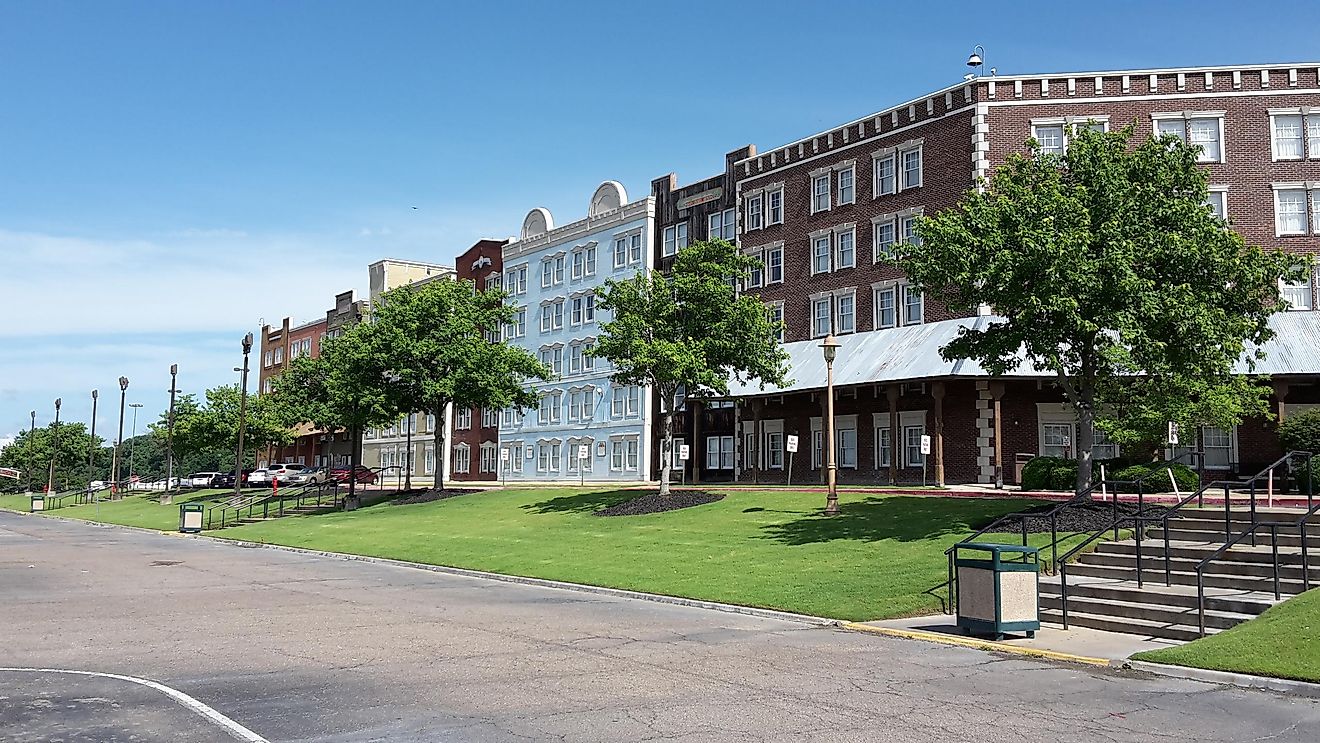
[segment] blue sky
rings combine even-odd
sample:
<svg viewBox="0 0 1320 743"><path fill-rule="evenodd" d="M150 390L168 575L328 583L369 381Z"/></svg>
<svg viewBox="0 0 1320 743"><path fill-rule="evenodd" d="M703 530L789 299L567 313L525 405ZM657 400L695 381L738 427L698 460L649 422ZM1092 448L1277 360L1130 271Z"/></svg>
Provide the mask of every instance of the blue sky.
<svg viewBox="0 0 1320 743"><path fill-rule="evenodd" d="M674 170L682 183L718 172L724 153L750 142L768 148L958 81L971 46L979 43L1000 74L1315 60L1320 8L1294 3L1287 24L1268 14L1243 13L1241 3L956 3L487 2L483 3L201 2L74 3L0 2L0 290L12 317L0 330L0 437L27 426L30 409L42 425L53 416L53 398L65 397L64 418L87 420L94 386L108 395L121 373L131 377L130 397L157 411L165 406L169 363L181 364L180 387L190 392L233 379L241 335L265 320L316 318L346 288L367 289L366 264L386 256L448 263L476 237L512 235L531 206L546 206L562 221L580 217L596 184L616 178L637 198L653 179Z"/></svg>

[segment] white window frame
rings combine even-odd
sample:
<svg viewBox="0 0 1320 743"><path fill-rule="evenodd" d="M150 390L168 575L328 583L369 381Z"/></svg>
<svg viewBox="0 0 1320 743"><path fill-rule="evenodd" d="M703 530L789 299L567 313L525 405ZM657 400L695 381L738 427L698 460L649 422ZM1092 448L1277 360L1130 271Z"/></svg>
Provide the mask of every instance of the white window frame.
<svg viewBox="0 0 1320 743"><path fill-rule="evenodd" d="M1300 182L1276 183L1272 184L1274 204L1274 216L1276 237L1305 235L1314 232L1320 233L1320 216L1312 214L1316 199L1314 198L1312 189L1320 190L1320 182L1308 183ZM1282 217L1280 195L1284 192L1300 192L1302 196L1301 229L1285 231L1282 228L1281 215Z"/></svg>
<svg viewBox="0 0 1320 743"><path fill-rule="evenodd" d="M876 330L896 327L900 326L901 312L899 304L900 294L897 281L873 283L872 304L873 311L872 326ZM890 317L887 322L881 317L882 301L882 296L887 294L889 298L889 308Z"/></svg>
<svg viewBox="0 0 1320 743"><path fill-rule="evenodd" d="M665 227L663 231L662 250L662 256L667 257L673 256L688 246L688 223L684 221Z"/></svg>
<svg viewBox="0 0 1320 743"><path fill-rule="evenodd" d="M1208 187L1207 204L1217 216L1227 222L1229 220L1228 209L1228 195L1229 187L1225 185L1212 185Z"/></svg>
<svg viewBox="0 0 1320 743"><path fill-rule="evenodd" d="M730 208L711 213L707 218L708 231L707 236L708 240L723 239L732 243L736 241L736 225L737 213L736 209Z"/></svg>
<svg viewBox="0 0 1320 743"><path fill-rule="evenodd" d="M1066 153L1076 131L1096 124L1101 132L1107 132L1109 128L1109 117L1106 113L1087 116L1076 115L1061 117L1038 118L1031 120L1031 137L1041 144L1044 153L1040 132L1044 129L1059 129L1059 145L1057 149L1047 153L1062 156Z"/></svg>
<svg viewBox="0 0 1320 743"><path fill-rule="evenodd" d="M730 435L708 435L706 439L705 455L706 463L705 469L709 471L732 471L734 467L734 437Z"/></svg>
<svg viewBox="0 0 1320 743"><path fill-rule="evenodd" d="M771 189L766 192L766 221L767 225L784 224L784 189L780 186L779 188Z"/></svg>
<svg viewBox="0 0 1320 743"><path fill-rule="evenodd" d="M919 318L915 320L909 320L908 306L909 308L908 297L913 291L913 285L905 282L899 284L899 291L898 296L901 301L900 309L901 313L900 319L903 326L912 326L924 324L924 293L916 292L919 298L918 304L920 308L919 313Z"/></svg>
<svg viewBox="0 0 1320 743"><path fill-rule="evenodd" d="M839 469L857 469L859 465L858 448L858 424L859 416L855 414L839 415L835 414L834 418L835 444L835 462ZM823 417L817 416L810 419L812 445L811 458L811 469L818 470L825 466L823 459L823 446L824 438L822 430ZM845 451L851 452L851 457L844 457Z"/></svg>
<svg viewBox="0 0 1320 743"><path fill-rule="evenodd" d="M745 215L744 232L762 229L765 225L764 202L763 194L755 194L747 197L745 201Z"/></svg>
<svg viewBox="0 0 1320 743"><path fill-rule="evenodd" d="M856 204L856 172L855 165L850 164L837 170L835 176L835 205ZM847 173L848 185L843 184Z"/></svg>
<svg viewBox="0 0 1320 743"><path fill-rule="evenodd" d="M896 151L887 151L882 155L875 155L872 162L873 178L873 196L877 197L896 194L898 189L898 163ZM887 162L889 174L886 183L882 178L883 165Z"/></svg>
<svg viewBox="0 0 1320 743"><path fill-rule="evenodd" d="M463 473L464 474L470 473L471 469L470 454L470 446L465 442L461 442L454 446L454 458L452 463L451 472L455 474Z"/></svg>
<svg viewBox="0 0 1320 743"><path fill-rule="evenodd" d="M763 281L766 285L784 283L784 246L782 242L777 242L765 248L764 253L765 276Z"/></svg>
<svg viewBox="0 0 1320 743"><path fill-rule="evenodd" d="M810 177L810 205L812 214L820 213L831 210L832 190L831 172L827 171L814 173Z"/></svg>
<svg viewBox="0 0 1320 743"><path fill-rule="evenodd" d="M897 219L895 215L885 215L872 220L873 263L892 260L896 254L897 238L898 232ZM888 231L888 249L885 249L881 237L886 227Z"/></svg>
<svg viewBox="0 0 1320 743"><path fill-rule="evenodd" d="M480 450L479 473L493 473L497 472L499 459L498 449L497 445L491 442L483 442L480 446Z"/></svg>
<svg viewBox="0 0 1320 743"><path fill-rule="evenodd" d="M785 338L786 327L784 321L785 304L783 300L769 302L767 306L771 322L779 324L778 333L778 342L783 343Z"/></svg>
<svg viewBox="0 0 1320 743"><path fill-rule="evenodd" d="M836 271L846 268L852 268L856 266L856 257L857 251L855 226L850 225L836 228L833 232L833 241L832 270ZM843 244L845 235L850 245L850 256L847 263L843 263Z"/></svg>
<svg viewBox="0 0 1320 743"><path fill-rule="evenodd" d="M1197 154L1197 163L1226 163L1227 151L1224 125L1225 111L1182 111L1180 112L1156 112L1151 114L1154 134L1169 133L1173 132L1160 132L1161 122L1168 122L1172 120L1182 120L1180 138L1185 144L1192 145L1190 125L1193 120L1217 119L1218 157L1210 157L1203 151Z"/></svg>
<svg viewBox="0 0 1320 743"><path fill-rule="evenodd" d="M898 153L899 170L897 175L900 180L898 187L900 191L923 187L924 183L924 149L922 144L917 145L900 149ZM907 156L915 154L917 163L915 183L908 183Z"/></svg>

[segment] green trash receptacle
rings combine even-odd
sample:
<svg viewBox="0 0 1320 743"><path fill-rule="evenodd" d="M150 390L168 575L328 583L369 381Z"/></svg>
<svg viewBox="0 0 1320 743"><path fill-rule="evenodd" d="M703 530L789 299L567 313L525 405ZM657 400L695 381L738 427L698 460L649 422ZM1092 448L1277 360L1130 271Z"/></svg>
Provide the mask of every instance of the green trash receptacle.
<svg viewBox="0 0 1320 743"><path fill-rule="evenodd" d="M184 533L201 533L203 526L203 516L205 505L200 503L185 503L180 505L180 521L179 532Z"/></svg>
<svg viewBox="0 0 1320 743"><path fill-rule="evenodd" d="M32 493L31 495L30 508L31 512L40 512L45 510L45 493Z"/></svg>
<svg viewBox="0 0 1320 743"><path fill-rule="evenodd" d="M1040 627L1039 614L1039 561L1037 548L1028 546L985 543L963 543L955 546L954 556L957 591L957 625L969 634L991 635L1001 640L1006 632L1024 632L1031 638Z"/></svg>

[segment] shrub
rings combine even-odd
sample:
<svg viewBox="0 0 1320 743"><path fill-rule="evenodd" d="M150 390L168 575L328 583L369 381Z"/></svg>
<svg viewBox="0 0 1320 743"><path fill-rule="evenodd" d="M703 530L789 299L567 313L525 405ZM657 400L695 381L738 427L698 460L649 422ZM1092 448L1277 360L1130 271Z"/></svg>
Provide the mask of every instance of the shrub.
<svg viewBox="0 0 1320 743"><path fill-rule="evenodd" d="M1075 486L1077 471L1076 460L1054 457L1034 457L1024 466L1021 487L1025 490L1072 490Z"/></svg>
<svg viewBox="0 0 1320 743"><path fill-rule="evenodd" d="M1167 490L1169 477L1163 472L1166 467L1172 467L1180 491L1191 492L1199 488L1199 477L1193 469L1182 463L1150 462L1123 466L1122 463L1106 462L1106 476L1112 480L1136 480L1143 477L1148 477L1147 493ZM1023 490L1053 490L1072 491L1076 486L1077 466L1076 460L1056 457L1035 457L1024 466L1021 486ZM1100 463L1093 463L1093 478L1098 480Z"/></svg>
<svg viewBox="0 0 1320 743"><path fill-rule="evenodd" d="M1171 467L1180 492L1193 492L1201 485L1197 472L1181 462L1171 464L1167 462L1158 461L1141 464L1136 464L1106 473L1110 479L1131 481L1146 478L1146 492L1157 492L1165 490L1168 486L1168 476L1163 470Z"/></svg>
<svg viewBox="0 0 1320 743"><path fill-rule="evenodd" d="M1320 409L1314 409L1292 415L1284 419L1278 428L1279 439L1284 449L1288 451L1307 451L1320 454Z"/></svg>

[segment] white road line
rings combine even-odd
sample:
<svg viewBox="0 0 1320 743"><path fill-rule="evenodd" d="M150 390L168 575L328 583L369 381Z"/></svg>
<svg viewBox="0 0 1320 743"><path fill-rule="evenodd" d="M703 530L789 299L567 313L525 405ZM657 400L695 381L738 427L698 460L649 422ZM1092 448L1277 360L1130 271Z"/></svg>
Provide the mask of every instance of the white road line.
<svg viewBox="0 0 1320 743"><path fill-rule="evenodd" d="M37 668L0 667L0 672L43 673L55 673L98 677L132 682L156 690L174 699L177 703L214 723L235 738L246 743L269 743L269 741L205 704L186 694L172 688L151 680L124 675L77 670Z"/></svg>

